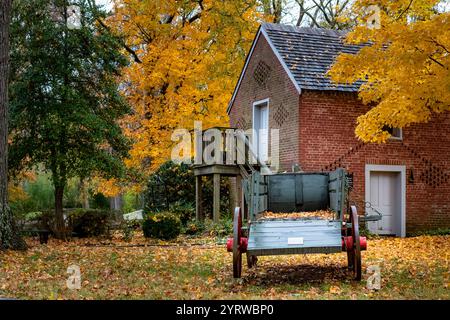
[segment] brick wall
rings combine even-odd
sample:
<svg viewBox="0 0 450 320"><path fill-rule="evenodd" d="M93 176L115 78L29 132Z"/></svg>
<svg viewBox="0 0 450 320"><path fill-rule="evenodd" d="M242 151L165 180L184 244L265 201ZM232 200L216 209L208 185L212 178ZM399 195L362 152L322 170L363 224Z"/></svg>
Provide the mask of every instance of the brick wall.
<svg viewBox="0 0 450 320"><path fill-rule="evenodd" d="M403 129L403 140L399 141L393 140L383 144L364 144L357 140L354 133L357 117L369 109L358 101L356 94L350 93L308 91L303 89L300 100L299 125L300 130L299 151L300 164L304 171L329 171L341 166L354 174L354 188L351 194L351 200L357 202L359 207L365 198L365 164L396 165L405 165L407 170L406 175L406 232L409 233L427 229L442 227L450 227L450 117L448 113L435 116L432 121L427 124L419 124Z"/></svg>
<svg viewBox="0 0 450 320"><path fill-rule="evenodd" d="M261 35L256 44L254 52L243 78L230 112L230 125L244 130L252 128L252 111L254 102L270 98L269 105L269 127L279 129L280 141L279 149L281 170L291 170L293 164L298 162L298 151L299 145L298 141L299 133L298 123L299 113L298 107L299 103L299 97L294 85L287 75L282 66L271 49L265 38ZM270 144L269 149L269 158L271 155L270 150L272 146Z"/></svg>

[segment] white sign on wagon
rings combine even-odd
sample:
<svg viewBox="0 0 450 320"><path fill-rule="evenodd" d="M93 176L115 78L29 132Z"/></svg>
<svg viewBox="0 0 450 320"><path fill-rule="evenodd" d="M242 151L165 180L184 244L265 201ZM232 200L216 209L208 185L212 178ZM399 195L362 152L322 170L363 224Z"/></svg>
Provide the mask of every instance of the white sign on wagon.
<svg viewBox="0 0 450 320"><path fill-rule="evenodd" d="M288 239L288 245L303 245L303 237L291 237L289 238Z"/></svg>

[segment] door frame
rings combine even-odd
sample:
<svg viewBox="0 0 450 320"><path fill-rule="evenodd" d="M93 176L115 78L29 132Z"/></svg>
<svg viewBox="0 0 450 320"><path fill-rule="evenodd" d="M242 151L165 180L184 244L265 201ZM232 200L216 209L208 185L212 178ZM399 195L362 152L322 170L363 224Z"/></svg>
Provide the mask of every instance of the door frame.
<svg viewBox="0 0 450 320"><path fill-rule="evenodd" d="M253 102L252 107L252 133L256 133L256 137L257 138L252 140L253 145L255 146L255 141L256 139L256 144L257 152L256 156L259 158L259 147L258 134L255 129L255 109L259 106L263 104L266 104L267 108L267 131L268 129L267 136L268 139L267 144L267 156L266 163L269 163L270 155L270 144L269 146L270 140L270 98L265 98L267 99L260 100Z"/></svg>
<svg viewBox="0 0 450 320"><path fill-rule="evenodd" d="M370 187L370 180L371 172L389 172L400 173L401 194L400 205L401 210L400 217L400 237L406 237L406 165L367 165L366 163L365 170L365 201L369 201L371 192Z"/></svg>

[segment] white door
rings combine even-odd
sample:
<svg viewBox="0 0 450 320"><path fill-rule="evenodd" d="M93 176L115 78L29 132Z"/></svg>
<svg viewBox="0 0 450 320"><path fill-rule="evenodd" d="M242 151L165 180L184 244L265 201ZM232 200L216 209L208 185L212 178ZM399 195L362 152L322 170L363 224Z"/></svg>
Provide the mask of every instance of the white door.
<svg viewBox="0 0 450 320"><path fill-rule="evenodd" d="M263 102L265 103L258 104L254 106L253 124L253 128L256 135L255 143L256 147L256 153L258 157L261 162L267 162L268 158L269 136L269 111L268 102Z"/></svg>
<svg viewBox="0 0 450 320"><path fill-rule="evenodd" d="M401 177L400 173L392 172L375 172L370 172L370 197L368 200L373 208L382 214L382 219L379 221L374 221L368 222L368 228L370 232L378 234L391 235L400 235L401 198ZM368 215L375 215L376 213L369 208L368 209Z"/></svg>

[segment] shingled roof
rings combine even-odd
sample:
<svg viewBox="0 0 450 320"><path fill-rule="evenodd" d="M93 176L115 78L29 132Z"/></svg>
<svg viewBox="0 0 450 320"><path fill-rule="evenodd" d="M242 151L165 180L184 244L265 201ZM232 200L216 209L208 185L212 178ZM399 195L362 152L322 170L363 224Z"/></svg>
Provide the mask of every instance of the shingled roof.
<svg viewBox="0 0 450 320"><path fill-rule="evenodd" d="M228 109L228 112L233 102L254 47L261 34L265 37L272 49L291 78L300 93L302 89L315 90L338 91L357 92L362 83L362 80L351 84L334 84L326 74L340 53L357 53L362 46L360 45L350 45L344 44L345 31L331 30L327 29L299 27L279 24L266 23L261 25L260 29L256 37L240 79L237 85Z"/></svg>
<svg viewBox="0 0 450 320"><path fill-rule="evenodd" d="M294 77L300 88L304 89L317 90L358 91L361 82L345 85L337 85L330 80L326 73L334 62L337 56L341 53L357 53L362 46L350 45L346 45L342 42L347 32L343 31L315 28L296 27L286 25L266 23L261 26L266 32L274 46Z"/></svg>

